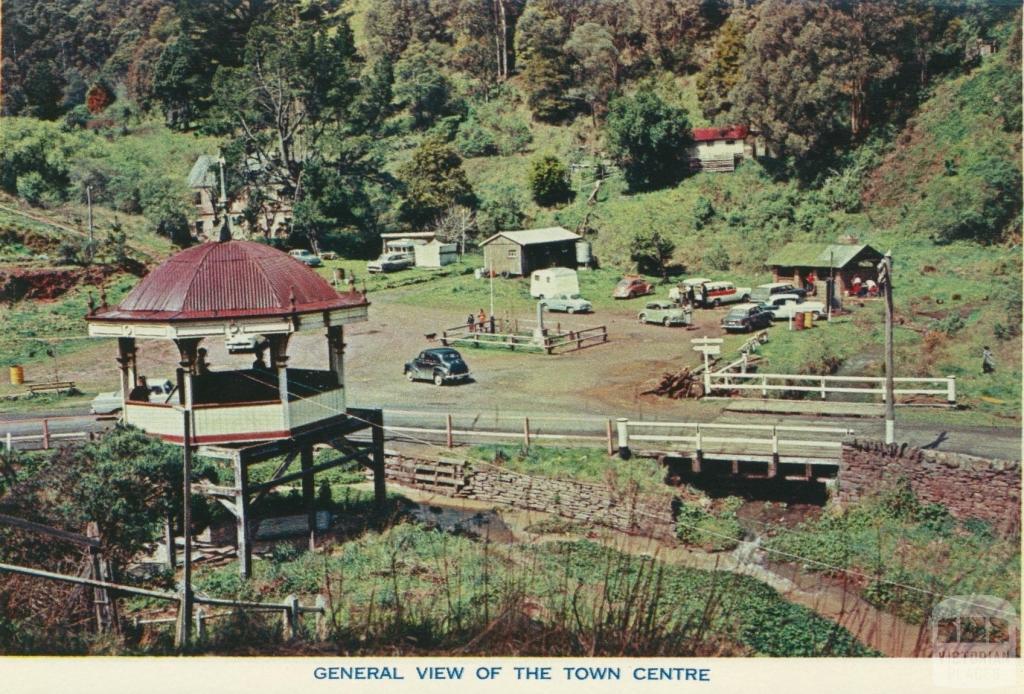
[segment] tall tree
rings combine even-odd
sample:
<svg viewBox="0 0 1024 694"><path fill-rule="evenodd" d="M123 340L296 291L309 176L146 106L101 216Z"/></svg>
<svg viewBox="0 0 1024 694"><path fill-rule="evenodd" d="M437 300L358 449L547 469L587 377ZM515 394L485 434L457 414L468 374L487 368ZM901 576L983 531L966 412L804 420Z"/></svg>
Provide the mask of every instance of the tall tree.
<svg viewBox="0 0 1024 694"><path fill-rule="evenodd" d="M635 95L620 97L611 102L605 126L605 135L610 151L623 168L631 189L645 189L656 188L679 181L688 171L688 148L692 144L691 127L685 110L666 104L656 93L643 89Z"/></svg>
<svg viewBox="0 0 1024 694"><path fill-rule="evenodd" d="M405 187L405 195L401 204L400 214L403 220L417 227L423 227L433 222L454 205L474 206L475 196L462 165L461 159L452 147L437 137L429 137L414 153L412 159L401 168L398 174Z"/></svg>
<svg viewBox="0 0 1024 694"><path fill-rule="evenodd" d="M737 13L730 17L721 28L716 37L710 61L698 76L696 84L702 111L705 117L714 122L722 114L728 114L731 110L730 92L739 80L741 65L746 52L745 38L749 30L748 23Z"/></svg>
<svg viewBox="0 0 1024 694"><path fill-rule="evenodd" d="M580 95L590 108L593 123L596 127L598 118L604 115L608 101L618 84L619 68L619 54L609 30L599 24L588 22L579 25L575 28L566 46L566 50L575 60L576 81Z"/></svg>
<svg viewBox="0 0 1024 694"><path fill-rule="evenodd" d="M569 29L565 21L559 14L557 0L540 0L527 5L518 23L516 47L517 59L523 70L523 81L527 95L527 102L534 116L540 120L555 121L564 117L571 111L573 104L567 94L572 83L571 65L563 47L569 36Z"/></svg>

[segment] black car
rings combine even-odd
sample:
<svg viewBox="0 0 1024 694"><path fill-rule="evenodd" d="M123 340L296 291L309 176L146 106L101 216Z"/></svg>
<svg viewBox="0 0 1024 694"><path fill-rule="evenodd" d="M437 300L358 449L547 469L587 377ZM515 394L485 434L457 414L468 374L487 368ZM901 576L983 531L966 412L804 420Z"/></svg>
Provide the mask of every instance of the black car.
<svg viewBox="0 0 1024 694"><path fill-rule="evenodd" d="M430 380L436 385L440 386L448 382L469 380L470 376L468 366L462 358L458 351L450 348L431 348L423 351L415 358L404 365L404 372L408 380Z"/></svg>
<svg viewBox="0 0 1024 694"><path fill-rule="evenodd" d="M773 314L760 305L750 304L744 304L735 307L729 311L722 321L722 325L725 330L731 332L737 331L742 332L750 332L757 329L766 328L772 326Z"/></svg>

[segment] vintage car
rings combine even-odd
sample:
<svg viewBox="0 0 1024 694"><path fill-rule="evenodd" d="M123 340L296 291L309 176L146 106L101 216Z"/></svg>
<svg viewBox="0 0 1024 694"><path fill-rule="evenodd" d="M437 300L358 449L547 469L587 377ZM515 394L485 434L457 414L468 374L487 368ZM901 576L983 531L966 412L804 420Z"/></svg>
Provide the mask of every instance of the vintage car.
<svg viewBox="0 0 1024 694"><path fill-rule="evenodd" d="M754 288L750 295L750 301L757 303L762 303L766 302L774 296L781 294L790 294L802 297L806 296L806 290L797 287L793 284L789 282L774 282L760 285Z"/></svg>
<svg viewBox="0 0 1024 694"><path fill-rule="evenodd" d="M423 380L428 380L439 386L452 382L470 380L470 374L468 366L462 358L459 352L453 349L445 347L443 348L433 348L422 351L418 356L404 365L404 372L408 381Z"/></svg>
<svg viewBox="0 0 1024 694"><path fill-rule="evenodd" d="M119 413L123 407L122 395L120 391L101 392L91 401L90 413L96 415L110 415ZM157 402L162 403L167 402L175 387L171 380L165 379L146 383L149 393L148 397L150 402Z"/></svg>
<svg viewBox="0 0 1024 694"><path fill-rule="evenodd" d="M816 319L820 318L827 313L825 303L816 301L805 301L801 295L795 294L775 294L767 301L761 303L762 308L771 313L774 320L787 320L794 317L796 313L804 313L809 312L814 313Z"/></svg>
<svg viewBox="0 0 1024 694"><path fill-rule="evenodd" d="M312 253L306 249L296 249L289 252L289 256L301 262L309 267L318 267L322 265L322 261L320 257Z"/></svg>
<svg viewBox="0 0 1024 694"><path fill-rule="evenodd" d="M751 291L749 287L737 287L732 282L724 281L709 281L696 288L695 298L697 303L704 308L716 308L722 304L731 303L742 303L750 301Z"/></svg>
<svg viewBox="0 0 1024 694"><path fill-rule="evenodd" d="M415 265L415 259L412 254L402 253L385 253L375 260L371 261L367 264L367 271L371 273L380 272L389 272L412 267Z"/></svg>
<svg viewBox="0 0 1024 694"><path fill-rule="evenodd" d="M635 276L626 276L617 284L613 292L613 298L620 299L629 299L654 293L654 286L641 277Z"/></svg>
<svg viewBox="0 0 1024 694"><path fill-rule="evenodd" d="M588 301L584 299L578 294L563 294L565 293L552 296L543 300L546 306L549 311L557 311L569 313L584 313L591 312L593 308L592 304Z"/></svg>
<svg viewBox="0 0 1024 694"><path fill-rule="evenodd" d="M692 311L682 308L670 301L656 301L647 303L644 308L638 315L638 322L643 323L654 323L666 326L679 325L688 325L692 323Z"/></svg>
<svg viewBox="0 0 1024 694"><path fill-rule="evenodd" d="M772 324L772 314L759 304L747 303L732 308L722 320L722 327L729 332L752 332L753 330L767 328Z"/></svg>
<svg viewBox="0 0 1024 694"><path fill-rule="evenodd" d="M669 290L668 295L669 299L681 304L689 289L693 289L695 296L699 294L701 285L714 281L708 278L697 277L686 279Z"/></svg>

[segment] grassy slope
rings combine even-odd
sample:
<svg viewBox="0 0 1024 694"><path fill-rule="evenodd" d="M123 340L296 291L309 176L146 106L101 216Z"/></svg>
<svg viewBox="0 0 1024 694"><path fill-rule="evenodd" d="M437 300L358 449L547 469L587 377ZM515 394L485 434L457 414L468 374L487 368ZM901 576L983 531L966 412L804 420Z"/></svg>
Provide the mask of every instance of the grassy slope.
<svg viewBox="0 0 1024 694"><path fill-rule="evenodd" d="M1021 291L1020 248L963 242L938 245L929 240L947 204L944 160L951 157L963 166L981 153L1019 161L1019 139L995 125L982 104L996 98L998 55L970 74L943 83L884 153L880 163L869 173L862 212L832 212L834 230L852 235L883 250L891 249L896 259L896 305L902 325L897 334L897 373L909 375L958 375L963 403L992 416L1019 418L1021 338L998 340L994 334L996 324L1020 323L1009 301ZM675 258L688 273L728 278L743 284L771 281L763 261L773 249L791 240L834 240L835 235L806 233L791 221L778 221L806 199L808 193L789 183L775 182L757 161L745 163L735 174L698 174L671 189L629 195L621 180L613 179L601 189L596 206L588 207L585 201L591 187L576 181L578 199L559 209L544 209L528 203L529 222L539 226L555 223L574 229L588 215L596 257L604 264L628 269L631 237L640 228L655 229L676 242ZM777 330L765 353L776 370L807 370L819 355L822 339L846 358L859 351L869 356L854 372L881 373L882 306L859 308L852 322L828 327L833 334L814 340ZM530 154L467 160L466 168L476 190L483 198L509 182L524 185ZM584 126L579 121L558 137L547 133L550 126L539 127L537 142L547 142L553 152L569 159L573 152L571 132ZM694 225L693 208L700 196L710 200L717 213L701 230ZM733 264L726 273L706 267L705 253L716 246L725 250ZM961 316L965 326L953 335L923 333L953 313ZM998 365L996 374L984 377L979 373L982 346L992 346Z"/></svg>

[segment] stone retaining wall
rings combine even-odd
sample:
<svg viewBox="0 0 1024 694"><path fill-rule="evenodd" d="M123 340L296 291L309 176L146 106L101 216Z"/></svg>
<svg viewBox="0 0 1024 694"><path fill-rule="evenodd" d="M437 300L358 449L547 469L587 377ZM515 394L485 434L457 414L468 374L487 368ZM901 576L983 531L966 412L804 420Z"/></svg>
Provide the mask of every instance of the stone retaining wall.
<svg viewBox="0 0 1024 694"><path fill-rule="evenodd" d="M548 512L588 525L598 525L629 533L664 539L675 538L673 501L670 496L660 497L620 491L605 485L532 476L506 470L489 464L439 460L420 461L432 469L451 466L462 484L455 485L438 485L424 475L414 481L408 474L398 478L399 458L385 466L389 479L395 474L394 481L404 485L421 488L453 497L472 499L522 509ZM410 458L400 457L401 462L408 467Z"/></svg>
<svg viewBox="0 0 1024 694"><path fill-rule="evenodd" d="M941 503L957 519L978 518L990 523L1001 535L1016 537L1020 535L1021 501L1021 465L1015 461L990 460L962 454L912 448L869 441L855 441L844 444L838 486L839 502L852 501L875 491L888 482L906 477L918 499L926 503Z"/></svg>

